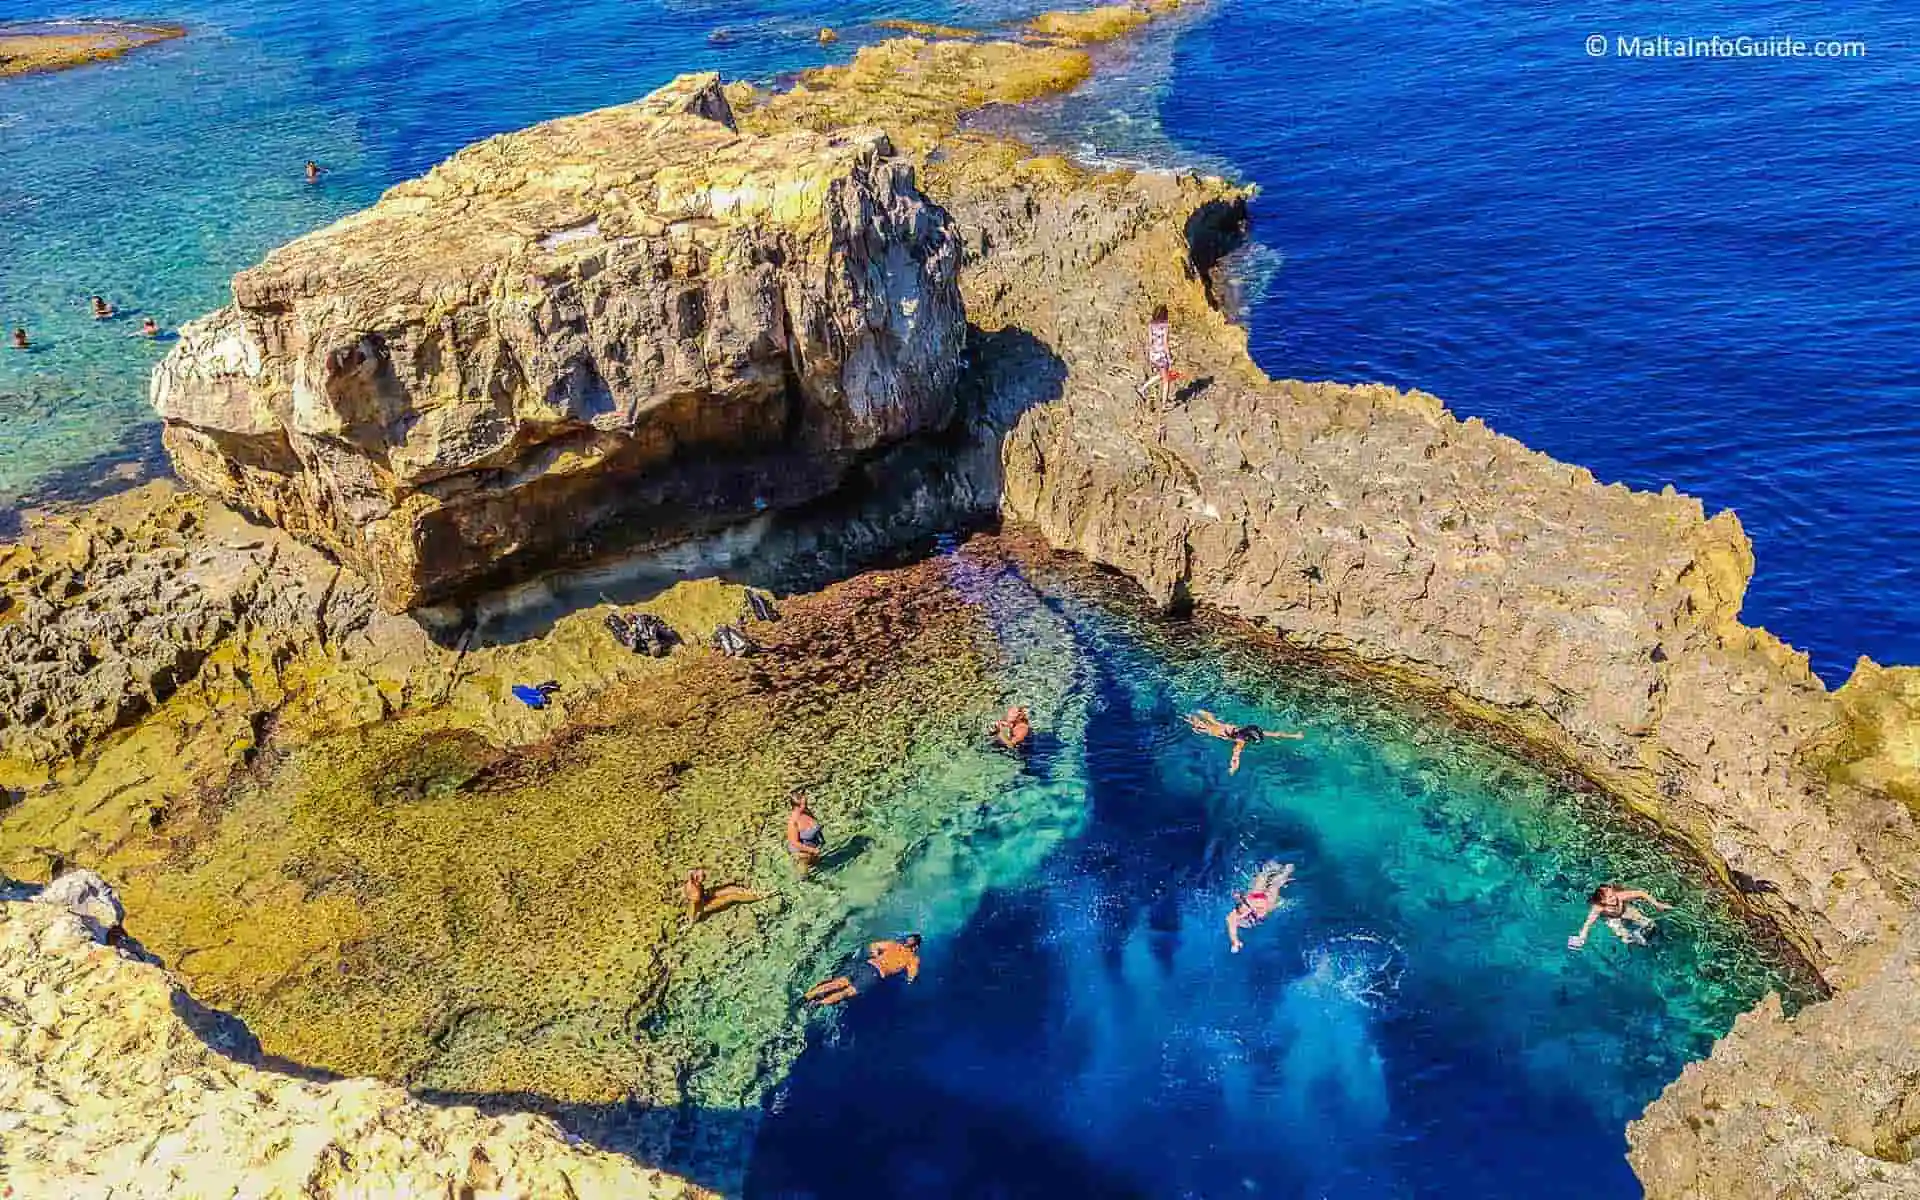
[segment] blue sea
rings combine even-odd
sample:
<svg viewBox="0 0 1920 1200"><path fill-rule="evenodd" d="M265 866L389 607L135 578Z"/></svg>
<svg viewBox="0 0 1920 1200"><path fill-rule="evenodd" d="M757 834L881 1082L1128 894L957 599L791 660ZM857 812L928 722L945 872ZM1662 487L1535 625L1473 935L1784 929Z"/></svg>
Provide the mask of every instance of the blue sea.
<svg viewBox="0 0 1920 1200"><path fill-rule="evenodd" d="M747 1189L761 1195L1421 1196L1633 1196L1619 1126L1780 974L1685 870L1574 789L1359 687L1217 634L1171 632L1113 616L1069 583L961 575L997 620L1015 671L1037 641L1056 647L1035 680L1067 681L1084 723L1060 739L1012 804L1067 803L1075 821L941 931L921 982L829 1021L771 1105ZM1228 170L1263 187L1244 275L1254 353L1271 374L1415 386L1603 479L1683 490L1740 513L1759 557L1746 615L1800 647L1837 683L1858 655L1920 663L1920 359L1920 106L1914 50L1920 7L1877 0L1826 17L1794 5L1631 1L1595 11L1455 3L1216 0L1118 57L1084 94L1044 107L1045 135L1088 157ZM684 69L763 79L852 54L879 15L982 24L1046 7L1014 0L862 6L789 0L412 0L406 4L182 1L163 13L194 32L105 67L0 83L0 322L30 329L35 350L0 353L0 508L86 493L159 468L144 379L163 346L129 336L144 314L169 327L223 302L230 273L482 136L640 95ZM1644 955L1608 944L1566 953L1584 887L1615 872L1679 894L1690 914ZM1623 56L1615 39L1717 35L1864 41L1865 58L1704 60ZM1298 863L1297 905L1228 958L1217 925L1232 888L1269 856ZM1224 775L1222 747L1179 733L1178 711L1199 704L1311 734L1305 744L1256 747L1240 776ZM122 16L104 0L50 0L20 19ZM915 921L931 901L909 887L895 916ZM87 318L93 292L120 305L114 323Z"/></svg>

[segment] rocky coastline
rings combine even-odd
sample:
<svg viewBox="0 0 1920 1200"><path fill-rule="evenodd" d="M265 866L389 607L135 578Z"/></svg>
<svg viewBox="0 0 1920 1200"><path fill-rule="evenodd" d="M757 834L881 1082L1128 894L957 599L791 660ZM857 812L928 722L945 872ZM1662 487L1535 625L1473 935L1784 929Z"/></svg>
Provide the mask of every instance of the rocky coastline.
<svg viewBox="0 0 1920 1200"><path fill-rule="evenodd" d="M181 884L176 859L231 888L215 817L279 787L326 827L390 820L344 793L427 744L446 748L417 788L450 796L489 772L498 753L617 728L666 691L708 697L647 726L711 728L748 695L778 709L780 681L763 672L592 654L603 607L576 599L614 581L695 576L778 549L794 578L811 580L970 517L996 516L1130 577L1169 610L1204 605L1254 621L1292 646L1354 660L1552 754L1690 849L1755 917L1778 929L1835 994L1791 1017L1763 1004L1631 1126L1632 1161L1652 1197L1907 1196L1920 1186L1920 1072L1904 1029L1920 990L1912 912L1920 887L1920 671L1867 663L1830 694L1793 649L1739 619L1754 554L1735 518L1680 495L1638 493L1528 450L1418 392L1267 379L1218 305L1218 271L1244 233L1246 194L1227 180L1091 170L961 126L962 113L1073 87L1091 67L1080 42L1128 33L1167 4L1062 17L1023 40L886 41L777 93L688 76L642 102L482 143L358 217L299 241L235 281L236 305L190 329L156 377L154 396L180 476L212 500L163 484L43 519L1 553L0 872L40 880L75 862L116 878L142 941L196 951L177 967L222 1006L363 970L352 948L369 931L347 874L299 841L241 889L249 908L305 915L253 929ZM938 689L967 713L991 705L969 663L960 615L927 611L899 624L949 638L867 647L897 672L844 681L851 705L865 689ZM534 1090L499 1046L553 1024L502 1001L478 1054L423 1059L405 1082L446 1091ZM316 1015L299 1004L247 1014L264 1039L352 1072L385 1066L397 1052L352 1041L362 1008ZM9 904L0 931L9 966L59 960L67 979L132 973ZM1135 393L1139 334L1154 303L1171 307L1185 385L1169 410ZM854 638L847 606L888 601L856 580L800 602L785 664L803 671L806 622ZM736 618L744 593L715 584L669 590L650 604L695 636ZM394 287L390 242L446 220L449 204L481 215L444 245L403 249L437 266L418 290ZM625 775L698 798L705 758L665 748ZM822 712L755 765L771 788L796 779L800 749L845 713ZM567 677L558 710L532 713L502 698L506 680ZM609 155L631 138L656 147L680 174L645 179ZM604 964L609 998L665 967L652 959ZM591 1102L619 1090L584 1069L543 1089ZM722 954L674 968L717 981L739 966ZM655 1104L676 1102L667 1053L653 1063ZM394 981L369 977L356 1003L391 993ZM721 749L763 736L752 715ZM287 942L291 926L333 931ZM641 549L620 568L598 556Z"/></svg>
<svg viewBox="0 0 1920 1200"><path fill-rule="evenodd" d="M187 35L187 29L179 25L109 21L0 23L0 78L54 72L116 59L138 48Z"/></svg>

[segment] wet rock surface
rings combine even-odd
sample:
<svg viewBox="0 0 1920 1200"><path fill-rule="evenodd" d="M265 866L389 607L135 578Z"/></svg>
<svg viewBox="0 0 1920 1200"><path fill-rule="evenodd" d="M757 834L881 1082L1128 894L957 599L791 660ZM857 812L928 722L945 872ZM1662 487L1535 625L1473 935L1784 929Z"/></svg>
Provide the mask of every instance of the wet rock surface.
<svg viewBox="0 0 1920 1200"><path fill-rule="evenodd" d="M383 606L398 611L608 550L664 544L770 508L792 507L833 490L860 455L948 423L963 322L954 280L958 257L941 212L918 193L912 170L877 128L742 134L714 75L683 77L643 100L500 136L469 148L360 213L282 248L234 280L234 305L188 325L154 377L152 395L174 466L187 482L322 547L372 582Z"/></svg>

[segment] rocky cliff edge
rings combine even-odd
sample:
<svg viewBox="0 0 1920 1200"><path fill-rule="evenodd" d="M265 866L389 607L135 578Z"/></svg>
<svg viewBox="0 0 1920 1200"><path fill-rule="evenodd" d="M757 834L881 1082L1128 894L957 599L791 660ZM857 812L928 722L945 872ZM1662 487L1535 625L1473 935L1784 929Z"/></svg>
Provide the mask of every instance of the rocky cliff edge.
<svg viewBox="0 0 1920 1200"><path fill-rule="evenodd" d="M256 1066L257 1050L238 1023L198 1007L167 972L100 942L84 918L54 905L0 902L0 1195L100 1200L110 1197L192 1198L234 1194L270 1200L323 1197L469 1197L484 1200L603 1196L691 1200L713 1194L623 1158L584 1147L543 1117L486 1117L472 1108L431 1106L392 1086L363 1078L314 1083Z"/></svg>

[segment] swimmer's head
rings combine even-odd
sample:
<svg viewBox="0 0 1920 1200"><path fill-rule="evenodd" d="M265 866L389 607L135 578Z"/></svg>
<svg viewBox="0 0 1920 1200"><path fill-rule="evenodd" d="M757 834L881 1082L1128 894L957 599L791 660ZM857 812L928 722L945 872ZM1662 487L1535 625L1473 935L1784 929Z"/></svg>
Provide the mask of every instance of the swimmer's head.
<svg viewBox="0 0 1920 1200"><path fill-rule="evenodd" d="M921 945L922 941L921 935L917 933L912 933L905 936L902 940L902 945L910 950L918 950Z"/></svg>

